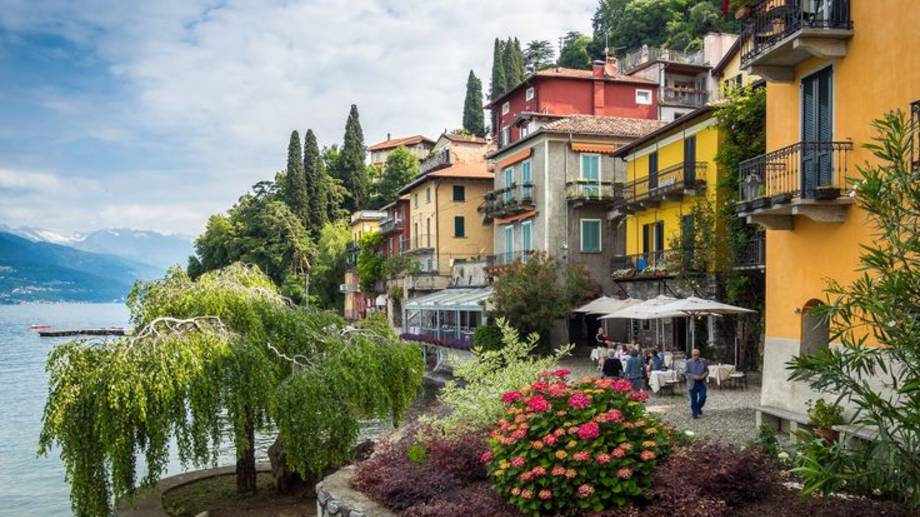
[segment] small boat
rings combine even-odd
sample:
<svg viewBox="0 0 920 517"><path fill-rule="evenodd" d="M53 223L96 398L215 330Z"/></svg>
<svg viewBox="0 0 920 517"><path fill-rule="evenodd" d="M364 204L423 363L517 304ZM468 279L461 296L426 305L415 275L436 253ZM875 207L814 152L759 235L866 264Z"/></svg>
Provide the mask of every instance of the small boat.
<svg viewBox="0 0 920 517"><path fill-rule="evenodd" d="M39 330L50 329L51 327L50 325L44 324L33 324L29 326L30 330Z"/></svg>

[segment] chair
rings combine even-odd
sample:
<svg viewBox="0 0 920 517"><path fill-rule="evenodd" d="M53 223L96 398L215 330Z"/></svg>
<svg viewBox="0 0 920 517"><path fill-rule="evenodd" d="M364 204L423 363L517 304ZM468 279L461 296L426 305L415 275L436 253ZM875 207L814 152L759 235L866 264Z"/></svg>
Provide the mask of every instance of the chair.
<svg viewBox="0 0 920 517"><path fill-rule="evenodd" d="M742 372L735 372L730 374L728 380L731 384L740 388L742 387L746 390L748 387L746 374Z"/></svg>

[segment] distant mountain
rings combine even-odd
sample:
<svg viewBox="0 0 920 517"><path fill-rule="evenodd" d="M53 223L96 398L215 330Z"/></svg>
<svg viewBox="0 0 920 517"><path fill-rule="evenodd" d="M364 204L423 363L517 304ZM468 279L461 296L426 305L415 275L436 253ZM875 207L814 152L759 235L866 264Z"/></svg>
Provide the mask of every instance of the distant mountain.
<svg viewBox="0 0 920 517"><path fill-rule="evenodd" d="M0 303L72 301L93 302L120 300L129 292L135 280L156 278L163 273L158 268L112 255L85 252L66 246L44 242L36 242L10 233L0 232Z"/></svg>
<svg viewBox="0 0 920 517"><path fill-rule="evenodd" d="M167 235L152 231L139 230L120 228L100 230L88 233L75 233L67 236L50 230L29 226L11 227L0 225L0 231L14 234L34 242L45 242L69 246L83 251L113 255L157 267L164 271L170 266L178 264L184 267L189 256L193 254L193 246L190 238L178 235Z"/></svg>

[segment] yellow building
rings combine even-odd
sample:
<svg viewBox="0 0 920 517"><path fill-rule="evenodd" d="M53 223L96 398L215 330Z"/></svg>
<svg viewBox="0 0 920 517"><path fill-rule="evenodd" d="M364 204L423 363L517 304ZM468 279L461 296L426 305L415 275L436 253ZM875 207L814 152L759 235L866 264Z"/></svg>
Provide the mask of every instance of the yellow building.
<svg viewBox="0 0 920 517"><path fill-rule="evenodd" d="M352 241L356 243L359 242L362 236L372 232L379 231L381 223L386 217L386 213L382 211L372 210L361 210L352 214L350 221L350 228L352 236Z"/></svg>
<svg viewBox="0 0 920 517"><path fill-rule="evenodd" d="M350 228L352 239L346 246L346 259L348 267L344 277L344 283L340 285L340 292L345 293L344 306L344 316L350 320L364 319L368 310L374 307L374 299L364 296L359 290L359 276L354 268L357 262L358 246L361 237L372 232L379 231L381 222L387 217L385 212L373 210L360 210L351 215Z"/></svg>
<svg viewBox="0 0 920 517"><path fill-rule="evenodd" d="M618 213L625 214L626 244L626 256L614 269L634 269L637 274L652 273L658 274L671 265L670 259L672 243L683 235L692 243L692 237L686 233L692 231L691 211L694 204L706 200L714 206L724 200L724 193L720 193L718 188L722 173L714 160L721 137L713 107L705 106L617 150L614 155L627 161L627 181L617 208Z"/></svg>
<svg viewBox="0 0 920 517"><path fill-rule="evenodd" d="M767 154L741 164L742 189L738 212L750 221L767 229L764 381L759 415L793 421L789 413L803 415L807 399L818 398L806 385L787 381L786 361L829 345L828 327L810 315L808 308L826 299L824 292L829 278L845 284L858 276L859 243L870 240L872 228L849 194L846 178L859 174L855 165L874 160L870 152L860 147L873 137L872 120L891 110L906 110L920 98L920 11L913 0L818 0L811 2L772 0L755 5L747 19L741 56L742 68L767 79Z"/></svg>

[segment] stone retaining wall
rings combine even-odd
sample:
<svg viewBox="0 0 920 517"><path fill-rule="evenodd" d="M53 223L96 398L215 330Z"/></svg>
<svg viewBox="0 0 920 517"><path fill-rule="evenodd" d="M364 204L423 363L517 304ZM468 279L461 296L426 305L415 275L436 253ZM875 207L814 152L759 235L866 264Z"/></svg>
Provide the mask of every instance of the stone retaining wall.
<svg viewBox="0 0 920 517"><path fill-rule="evenodd" d="M371 500L363 494L351 487L355 471L354 466L348 466L325 478L316 485L317 507L317 517L396 517L396 514Z"/></svg>

